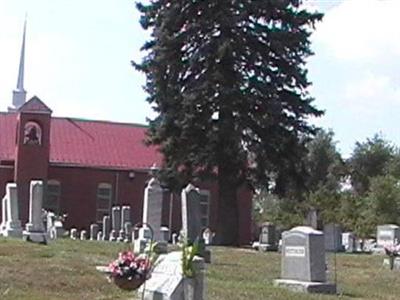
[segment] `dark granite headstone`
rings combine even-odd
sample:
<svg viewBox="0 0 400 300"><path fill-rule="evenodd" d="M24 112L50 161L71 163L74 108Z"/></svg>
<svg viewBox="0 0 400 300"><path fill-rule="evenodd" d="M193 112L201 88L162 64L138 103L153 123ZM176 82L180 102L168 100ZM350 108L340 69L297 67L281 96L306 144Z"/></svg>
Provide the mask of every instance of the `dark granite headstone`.
<svg viewBox="0 0 400 300"><path fill-rule="evenodd" d="M190 183L186 188L182 190L182 230L183 234L190 244L198 238L200 238L202 229L201 218L200 194L197 188Z"/></svg>
<svg viewBox="0 0 400 300"><path fill-rule="evenodd" d="M259 239L259 249L262 250L266 251L271 250L277 250L276 227L274 224L270 223L264 223L261 225L261 229Z"/></svg>

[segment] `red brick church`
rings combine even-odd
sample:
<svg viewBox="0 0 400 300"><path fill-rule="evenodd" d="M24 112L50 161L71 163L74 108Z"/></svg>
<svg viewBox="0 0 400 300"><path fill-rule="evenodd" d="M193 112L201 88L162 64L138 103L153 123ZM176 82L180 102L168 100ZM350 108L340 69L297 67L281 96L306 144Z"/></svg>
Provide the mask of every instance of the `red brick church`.
<svg viewBox="0 0 400 300"><path fill-rule="evenodd" d="M43 180L45 184L44 208L53 211L57 214L68 214L66 221L66 228L73 226L79 229L87 229L91 223L101 223L103 216L110 214L111 207L115 205L131 205L132 222L139 222L142 217L143 195L146 182L149 178L149 172L152 166L162 166L162 155L153 147L147 147L144 142L146 127L142 125L56 117L52 117L52 110L36 96L27 101L23 85L25 36L24 32L17 85L13 93L13 105L8 112L0 112L0 199L4 196L6 183L17 182L20 217L23 224L27 221L29 205L29 184L31 180ZM215 230L218 206L218 187L212 183L204 183L201 187L202 201L201 202L203 225ZM244 189L238 192L239 216L239 243L244 244L251 241L251 192ZM172 232L179 232L181 225L180 195L171 194L166 189L163 206L163 225L168 226Z"/></svg>

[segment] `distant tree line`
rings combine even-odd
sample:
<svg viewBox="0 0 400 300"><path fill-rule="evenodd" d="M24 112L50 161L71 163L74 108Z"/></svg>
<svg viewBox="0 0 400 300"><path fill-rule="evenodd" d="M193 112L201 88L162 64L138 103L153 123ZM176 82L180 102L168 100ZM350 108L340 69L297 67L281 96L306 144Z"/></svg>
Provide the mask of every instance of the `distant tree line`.
<svg viewBox="0 0 400 300"><path fill-rule="evenodd" d="M353 231L363 239L371 236L375 233L377 224L394 223L400 224L400 149L389 141L377 134L363 142L357 142L349 158L344 159L337 149L333 132L320 129L314 139L305 142L307 152L298 163L296 174L301 174L302 180L297 181L290 173L279 176L267 187L261 187L257 190L254 200L254 217L257 222L271 221L285 228L302 224L310 210L316 210L321 224L334 222L342 225L345 230Z"/></svg>

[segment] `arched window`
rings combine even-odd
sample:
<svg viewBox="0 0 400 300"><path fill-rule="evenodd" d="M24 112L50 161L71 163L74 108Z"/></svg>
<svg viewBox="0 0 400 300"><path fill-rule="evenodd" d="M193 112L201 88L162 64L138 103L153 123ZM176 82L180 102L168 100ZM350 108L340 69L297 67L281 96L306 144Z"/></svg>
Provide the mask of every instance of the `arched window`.
<svg viewBox="0 0 400 300"><path fill-rule="evenodd" d="M33 145L41 145L42 143L42 131L40 125L35 122L31 121L30 121L25 124L24 129L24 138L23 142L24 144Z"/></svg>
<svg viewBox="0 0 400 300"><path fill-rule="evenodd" d="M97 191L96 222L98 223L102 223L104 215L109 215L111 207L112 197L112 185L108 183L100 183L98 186Z"/></svg>
<svg viewBox="0 0 400 300"><path fill-rule="evenodd" d="M44 197L43 202L43 208L46 210L51 211L58 215L60 214L60 204L61 186L59 181L55 180L48 180L47 185L47 190L46 197Z"/></svg>

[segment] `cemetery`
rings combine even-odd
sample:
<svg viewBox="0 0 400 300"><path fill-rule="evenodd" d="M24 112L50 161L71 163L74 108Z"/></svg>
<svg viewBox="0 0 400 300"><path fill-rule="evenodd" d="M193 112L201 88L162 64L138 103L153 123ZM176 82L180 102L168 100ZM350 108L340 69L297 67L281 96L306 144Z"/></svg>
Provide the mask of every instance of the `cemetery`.
<svg viewBox="0 0 400 300"><path fill-rule="evenodd" d="M0 238L0 294L2 300L93 299L135 299L133 292L123 291L107 281L104 275L95 269L96 265L108 264L119 251L127 249L125 244L89 241L76 241L68 239L59 240L46 246L24 242L20 240ZM279 253L273 252L257 252L241 249L218 247L211 247L213 255L213 263L206 266L206 279L207 299L220 300L230 299L235 300L259 299L282 300L338 299L337 295L306 294L294 292L274 286L273 281L281 277L281 258ZM359 255L340 253L337 258L338 272L338 291L344 295L339 299L395 299L400 292L400 280L399 272L390 272L382 266L382 257L373 255Z"/></svg>
<svg viewBox="0 0 400 300"><path fill-rule="evenodd" d="M168 230L161 225L162 212L159 208L162 195L159 180L153 176L149 181L144 192L144 205L142 222L132 225L130 219L130 206L112 207L111 216L105 216L102 228L95 224L79 232L76 228L71 228L69 233L58 224L54 215L50 211L43 215L42 203L43 195L43 185L41 181L31 181L29 222L22 228L18 212L16 185L11 183L7 185L3 203L0 245L0 291L1 299L65 299L78 298L199 300L208 299L291 299L332 299L339 296L344 299L392 299L390 295L400 291L400 264L396 258L400 251L397 246L399 227L393 224L379 225L377 229L377 243L369 253L352 244L356 240L353 233L342 234L339 224L328 224L322 232L309 226L299 226L280 233L271 222L261 224L258 252L250 247L226 248L212 245L212 230L203 228L200 219L200 192L192 183L182 190L182 230L179 237L180 243L173 243ZM132 263L143 265L142 273L135 273L139 280L128 279L121 282L123 269L118 267L122 254L129 263L127 267L132 268ZM118 260L111 264L117 253L121 253ZM134 267L133 272L139 271L139 267ZM36 274L43 274L39 281Z"/></svg>
<svg viewBox="0 0 400 300"><path fill-rule="evenodd" d="M147 101L154 114L146 118L146 125L58 116L59 105L53 105L54 111L35 95L28 99L24 85L27 20L25 15L16 88L6 112L0 112L0 300L67 300L71 299L170 300L319 300L339 299L390 300L400 299L400 149L379 133L363 142L356 141L351 153L341 154L332 129L320 127L314 120L324 115L326 109L312 102L318 98L329 98L336 79L330 78L322 86L324 93L313 88L308 76L308 58L314 54L312 35L327 12L328 18L347 5L358 5L362 1L282 0L258 1L138 1L135 9L141 28L149 33L139 49L143 57L124 61L143 75L144 83L128 78L145 91L129 97ZM111 51L121 47L108 40L106 32L116 32L125 40L129 39L106 18L90 19L96 12L85 13L85 24L74 23L85 35L85 42L76 47L98 63L89 77L98 86L85 94L97 101L79 108L96 113L104 94L107 98L107 112L129 110L127 104L118 105L116 99L131 90L114 87L114 92L95 93L120 80L107 62L120 66L116 59L122 56ZM368 82L348 87L344 79L336 88L343 96L348 111L362 104L347 105L353 97L363 99L382 92ZM89 73L77 60L73 80L64 80L73 90L81 81L79 75ZM103 46L95 48L88 30L93 27L102 29ZM76 60L75 44L62 41L63 34L55 31L61 39L51 43L64 45ZM346 132L363 123L352 119L351 125L343 123ZM94 57L103 47L111 52L99 60ZM335 68L325 62L324 68L335 75ZM371 68L367 77L379 82ZM370 0L368 5L394 1ZM104 74L105 85L94 73ZM320 13L321 4L332 5ZM356 41L359 33L344 43ZM67 62L70 56L56 55ZM56 15L60 9L47 9ZM108 1L98 1L98 8ZM37 6L43 9L47 0Z"/></svg>

